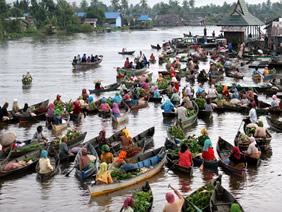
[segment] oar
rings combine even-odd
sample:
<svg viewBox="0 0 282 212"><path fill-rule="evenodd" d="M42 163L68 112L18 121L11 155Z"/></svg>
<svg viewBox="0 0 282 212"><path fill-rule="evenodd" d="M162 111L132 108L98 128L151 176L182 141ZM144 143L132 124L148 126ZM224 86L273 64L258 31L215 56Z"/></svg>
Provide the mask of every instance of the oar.
<svg viewBox="0 0 282 212"><path fill-rule="evenodd" d="M33 116L31 116L37 123L41 122L38 120Z"/></svg>
<svg viewBox="0 0 282 212"><path fill-rule="evenodd" d="M71 172L72 172L76 165L74 165L72 169L64 176L67 177L68 177Z"/></svg>
<svg viewBox="0 0 282 212"><path fill-rule="evenodd" d="M182 195L181 195L187 203L193 206L194 208L194 210L195 208L197 212L202 212L202 210L200 209L191 202L186 198ZM168 187L174 190L175 190L169 183Z"/></svg>
<svg viewBox="0 0 282 212"><path fill-rule="evenodd" d="M173 168L177 163L178 162L174 163L170 168L169 166L167 172ZM169 158L167 159L171 161ZM172 160L172 162L173 162L173 161Z"/></svg>
<svg viewBox="0 0 282 212"><path fill-rule="evenodd" d="M239 127L237 131L239 131L243 122L243 120L242 120Z"/></svg>

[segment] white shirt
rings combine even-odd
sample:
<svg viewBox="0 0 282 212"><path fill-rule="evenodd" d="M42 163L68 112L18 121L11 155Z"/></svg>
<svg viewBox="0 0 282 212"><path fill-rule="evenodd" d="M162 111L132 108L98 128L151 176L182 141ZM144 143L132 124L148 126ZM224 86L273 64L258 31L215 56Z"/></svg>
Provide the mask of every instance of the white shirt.
<svg viewBox="0 0 282 212"><path fill-rule="evenodd" d="M187 109L185 107L181 106L182 107L178 107L176 111L176 112L178 115L178 119L182 119L187 117Z"/></svg>
<svg viewBox="0 0 282 212"><path fill-rule="evenodd" d="M259 152L257 147L255 145L257 144L254 142L252 143L248 146L247 152L249 154L247 155L256 154Z"/></svg>
<svg viewBox="0 0 282 212"><path fill-rule="evenodd" d="M253 123L257 123L257 116L256 111L253 107L249 112L250 121Z"/></svg>

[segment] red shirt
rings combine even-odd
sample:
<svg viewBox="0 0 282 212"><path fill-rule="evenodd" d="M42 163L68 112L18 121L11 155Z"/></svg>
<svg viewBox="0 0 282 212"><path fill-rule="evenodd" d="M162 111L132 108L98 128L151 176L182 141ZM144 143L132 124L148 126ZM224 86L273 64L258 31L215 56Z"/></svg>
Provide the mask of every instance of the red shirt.
<svg viewBox="0 0 282 212"><path fill-rule="evenodd" d="M2 146L2 150L6 149L10 147L10 145L6 146ZM12 146L12 150L14 150L16 146L15 142Z"/></svg>
<svg viewBox="0 0 282 212"><path fill-rule="evenodd" d="M129 64L129 61L127 59L124 64L124 68L127 69Z"/></svg>
<svg viewBox="0 0 282 212"><path fill-rule="evenodd" d="M179 83L177 81L174 85L174 86L177 90L178 93L179 91Z"/></svg>
<svg viewBox="0 0 282 212"><path fill-rule="evenodd" d="M202 153L202 157L205 159L203 160L209 161L214 159L215 157L213 148L209 147L208 151L203 151Z"/></svg>
<svg viewBox="0 0 282 212"><path fill-rule="evenodd" d="M190 151L187 150L183 153L179 152L179 161L178 165L183 166L188 168L191 167L192 156Z"/></svg>

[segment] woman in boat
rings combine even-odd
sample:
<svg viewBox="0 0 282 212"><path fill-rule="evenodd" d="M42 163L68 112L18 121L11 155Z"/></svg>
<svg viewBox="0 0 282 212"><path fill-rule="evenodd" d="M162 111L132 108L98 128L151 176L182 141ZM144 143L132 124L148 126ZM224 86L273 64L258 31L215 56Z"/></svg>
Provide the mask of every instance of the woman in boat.
<svg viewBox="0 0 282 212"><path fill-rule="evenodd" d="M127 57L125 62L124 63L124 68L127 69L128 69L129 64L130 62L129 63L129 58Z"/></svg>
<svg viewBox="0 0 282 212"><path fill-rule="evenodd" d="M83 87L82 92L81 96L82 96L84 101L87 101L89 97L89 95L85 87L84 89Z"/></svg>
<svg viewBox="0 0 282 212"><path fill-rule="evenodd" d="M225 99L222 99L222 95L220 94L218 94L217 97L217 99L215 99L215 102L218 108L222 108L224 105L225 104L227 103Z"/></svg>
<svg viewBox="0 0 282 212"><path fill-rule="evenodd" d="M250 108L251 108L249 112L249 117L248 115L249 121L249 123L253 123L257 123L257 116L256 111L252 104L251 103L247 106ZM248 123L244 122L247 124L248 124Z"/></svg>
<svg viewBox="0 0 282 212"><path fill-rule="evenodd" d="M208 132L206 128L202 128L200 134L201 132L201 136L198 137L198 139L199 145L203 147L206 139L210 139L208 135Z"/></svg>
<svg viewBox="0 0 282 212"><path fill-rule="evenodd" d="M125 151L121 151L119 154L118 158L113 162L113 166L116 168L119 168L127 163L126 162L125 160L127 152Z"/></svg>
<svg viewBox="0 0 282 212"><path fill-rule="evenodd" d="M111 152L110 147L106 144L104 144L101 149L101 162L106 162L108 164L113 163L114 159L114 157L112 153Z"/></svg>
<svg viewBox="0 0 282 212"><path fill-rule="evenodd" d="M112 113L114 116L115 117L120 117L120 111L117 103L114 102L112 106L113 106Z"/></svg>
<svg viewBox="0 0 282 212"><path fill-rule="evenodd" d="M100 168L96 176L96 185L108 184L113 183L113 182L110 172L108 171L108 167L107 163L103 162L102 164L101 162Z"/></svg>
<svg viewBox="0 0 282 212"><path fill-rule="evenodd" d="M18 104L18 100L16 99L13 100L12 110L15 114L16 113L20 111L20 108Z"/></svg>
<svg viewBox="0 0 282 212"><path fill-rule="evenodd" d="M47 118L48 124L51 124L52 123L55 110L54 109L54 104L52 103L50 103L48 109L47 114Z"/></svg>
<svg viewBox="0 0 282 212"><path fill-rule="evenodd" d="M131 197L127 197L124 202L124 203L123 207L122 212L134 212L134 208L135 204L134 199Z"/></svg>
<svg viewBox="0 0 282 212"><path fill-rule="evenodd" d="M59 104L62 105L63 103L63 101L61 99L61 95L59 94L57 94L56 98L53 103L54 103L55 106Z"/></svg>
<svg viewBox="0 0 282 212"><path fill-rule="evenodd" d="M149 59L154 61L155 59L155 55L154 57L153 52L150 57L151 58Z"/></svg>
<svg viewBox="0 0 282 212"><path fill-rule="evenodd" d="M265 76L265 75L269 75L269 72L268 67L265 67L264 71L262 75Z"/></svg>
<svg viewBox="0 0 282 212"><path fill-rule="evenodd" d="M102 100L101 99L101 104L99 109L103 112L110 112L111 110L111 109L108 103L107 102L106 98L104 96Z"/></svg>
<svg viewBox="0 0 282 212"><path fill-rule="evenodd" d="M247 107L250 102L248 99L246 94L243 94L241 101L240 99L240 103L242 106L246 106Z"/></svg>
<svg viewBox="0 0 282 212"><path fill-rule="evenodd" d="M202 158L206 161L211 161L215 160L215 156L214 151L212 146L212 142L211 142L210 138L207 138L204 142L203 150L202 154Z"/></svg>
<svg viewBox="0 0 282 212"><path fill-rule="evenodd" d="M124 94L122 98L123 101L131 101L131 99L130 95L129 95L127 90L125 88L124 93Z"/></svg>
<svg viewBox="0 0 282 212"><path fill-rule="evenodd" d="M247 151L243 152L246 153L244 154L250 157L258 159L258 157L259 159L261 155L261 151L259 151L258 145L257 145L254 137L250 137L249 139L250 143L248 147Z"/></svg>
<svg viewBox="0 0 282 212"><path fill-rule="evenodd" d="M154 87L153 93L154 93L153 97L156 98L160 98L160 91L157 85L155 86Z"/></svg>
<svg viewBox="0 0 282 212"><path fill-rule="evenodd" d="M77 99L74 103L73 107L73 111L72 112L75 117L79 117L80 113L82 109L78 100Z"/></svg>
<svg viewBox="0 0 282 212"><path fill-rule="evenodd" d="M148 77L146 74L142 74L142 76L140 76L139 81L139 82L141 85L146 82L146 81Z"/></svg>
<svg viewBox="0 0 282 212"><path fill-rule="evenodd" d="M184 102L182 102L181 106L177 108L175 113L177 114L177 119L179 120L183 120L181 119L187 118L187 110L186 106Z"/></svg>
<svg viewBox="0 0 282 212"><path fill-rule="evenodd" d="M229 87L225 85L223 89L222 94L223 98L230 98L230 94L228 88Z"/></svg>
<svg viewBox="0 0 282 212"><path fill-rule="evenodd" d="M254 71L253 69L252 75L261 74L262 74L258 69L258 67L256 67Z"/></svg>
<svg viewBox="0 0 282 212"><path fill-rule="evenodd" d="M185 91L190 98L192 98L194 94L190 91L192 90L189 82L188 84L187 82L186 86Z"/></svg>
<svg viewBox="0 0 282 212"><path fill-rule="evenodd" d="M117 91L114 98L111 99L111 103L112 102L120 103L122 100L122 98L119 91Z"/></svg>
<svg viewBox="0 0 282 212"><path fill-rule="evenodd" d="M263 122L264 121L260 120L258 122L258 127L257 127L255 132L254 137L259 138L266 138L267 135L266 130L264 127Z"/></svg>
<svg viewBox="0 0 282 212"><path fill-rule="evenodd" d="M199 83L199 86L197 90L197 95L201 95L205 94L205 91L204 91L202 83Z"/></svg>
<svg viewBox="0 0 282 212"><path fill-rule="evenodd" d="M37 130L33 136L32 141L32 142L36 142L40 143L42 142L47 143L48 140L47 137L44 136L42 132L43 131L43 127L41 125L37 127Z"/></svg>
<svg viewBox="0 0 282 212"><path fill-rule="evenodd" d="M96 103L94 101L94 97L93 96L89 96L88 101L88 110L91 110L92 111L96 109Z"/></svg>
<svg viewBox="0 0 282 212"><path fill-rule="evenodd" d="M149 89L150 84L148 79L146 79L146 81L142 84L142 88L146 90Z"/></svg>
<svg viewBox="0 0 282 212"><path fill-rule="evenodd" d="M6 120L8 120L13 117L12 116L8 111L7 108L8 108L9 104L8 102L5 102L1 110L2 115L5 121Z"/></svg>
<svg viewBox="0 0 282 212"><path fill-rule="evenodd" d="M87 108L88 105L83 98L83 96L79 96L79 98L77 99L79 102L81 108L83 109Z"/></svg>
<svg viewBox="0 0 282 212"><path fill-rule="evenodd" d="M211 102L210 98L207 98L205 105L204 103L205 111L213 111L213 106Z"/></svg>
<svg viewBox="0 0 282 212"><path fill-rule="evenodd" d="M217 94L218 94L216 89L215 89L214 85L211 85L211 88L208 90L207 97L215 99L213 98L216 98Z"/></svg>
<svg viewBox="0 0 282 212"><path fill-rule="evenodd" d="M166 199L168 203L164 206L163 211L164 212L181 212L181 210L185 200L184 201L184 197L175 189L170 186L170 184L169 183L169 187L172 188L176 195L178 196L179 200L175 200L174 194L172 192L166 193Z"/></svg>
<svg viewBox="0 0 282 212"><path fill-rule="evenodd" d="M32 113L30 108L29 107L27 103L26 102L22 111L22 116L26 117L35 116L37 115L33 113Z"/></svg>
<svg viewBox="0 0 282 212"><path fill-rule="evenodd" d="M52 122L54 125L58 125L62 124L62 120L61 113L60 109L56 109L53 116L52 121Z"/></svg>
<svg viewBox="0 0 282 212"><path fill-rule="evenodd" d="M133 62L130 62L128 66L128 69L133 69L134 67Z"/></svg>
<svg viewBox="0 0 282 212"><path fill-rule="evenodd" d="M39 173L42 174L46 174L54 170L54 167L51 165L50 160L48 157L48 152L46 150L42 150L40 155L39 164Z"/></svg>
<svg viewBox="0 0 282 212"><path fill-rule="evenodd" d="M95 82L95 90L103 90L104 89L101 83L102 80L101 79L97 79Z"/></svg>
<svg viewBox="0 0 282 212"><path fill-rule="evenodd" d="M174 88L173 92L174 92L171 97L170 99L172 102L177 103L178 102L179 104L180 100L180 97L178 92L176 88Z"/></svg>
<svg viewBox="0 0 282 212"><path fill-rule="evenodd" d="M123 129L121 133L120 132L121 145L123 148L131 145L132 143L133 145L133 140L131 136L130 136L128 131L127 129Z"/></svg>
<svg viewBox="0 0 282 212"><path fill-rule="evenodd" d="M185 103L185 107L188 109L193 109L193 104L186 92L184 90L183 95L182 103L183 101Z"/></svg>
<svg viewBox="0 0 282 212"><path fill-rule="evenodd" d="M235 87L234 92L231 97L231 99L240 99L240 95L237 89Z"/></svg>
<svg viewBox="0 0 282 212"><path fill-rule="evenodd" d="M247 95L248 99L251 99L249 100L254 99L255 93L254 95L253 89L254 88L250 87L248 89Z"/></svg>
<svg viewBox="0 0 282 212"><path fill-rule="evenodd" d="M160 73L157 79L157 82L160 83L164 80L163 75Z"/></svg>
<svg viewBox="0 0 282 212"><path fill-rule="evenodd" d="M278 99L276 95L274 95L272 96L271 109L276 109L280 110Z"/></svg>
<svg viewBox="0 0 282 212"><path fill-rule="evenodd" d="M179 83L176 78L177 77L172 77L171 82L173 83L174 87L177 91L178 93L179 91Z"/></svg>
<svg viewBox="0 0 282 212"><path fill-rule="evenodd" d="M246 167L246 160L244 156L242 155L241 154L239 148L237 146L233 146L232 152L228 159L225 162L229 164L231 166L238 168L242 168Z"/></svg>
<svg viewBox="0 0 282 212"><path fill-rule="evenodd" d="M139 92L137 86L137 84L135 84L132 91L132 96L131 105L138 105L139 103Z"/></svg>
<svg viewBox="0 0 282 212"><path fill-rule="evenodd" d="M65 158L69 157L70 154L69 151L67 143L67 136L63 136L61 139L62 143L61 144L60 150L61 149L59 154L60 158Z"/></svg>
<svg viewBox="0 0 282 212"><path fill-rule="evenodd" d="M190 151L188 150L187 143L186 145L185 143L181 145L181 151L177 154L179 154L179 160L178 165L183 166L187 168L190 168L192 163L192 155Z"/></svg>
<svg viewBox="0 0 282 212"><path fill-rule="evenodd" d="M172 104L170 99L167 99L164 104L161 105L161 109L165 110L164 111L164 113L171 113L174 109L174 104Z"/></svg>
<svg viewBox="0 0 282 212"><path fill-rule="evenodd" d="M111 144L110 144L108 139L106 137L106 132L105 130L101 130L99 133L99 135L97 139L99 145L99 149L101 149L104 144L105 146L105 144L109 146L110 148L111 146Z"/></svg>

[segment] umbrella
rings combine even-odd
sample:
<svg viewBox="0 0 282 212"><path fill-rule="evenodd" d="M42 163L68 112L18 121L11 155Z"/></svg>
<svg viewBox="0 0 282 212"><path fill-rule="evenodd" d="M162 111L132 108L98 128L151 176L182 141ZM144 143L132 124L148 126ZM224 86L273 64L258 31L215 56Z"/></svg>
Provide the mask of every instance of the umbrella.
<svg viewBox="0 0 282 212"><path fill-rule="evenodd" d="M100 78L98 79L97 79L93 82L96 83L100 83L104 80Z"/></svg>
<svg viewBox="0 0 282 212"><path fill-rule="evenodd" d="M7 146L13 143L16 139L16 134L14 132L10 131L9 131L4 134L3 135L1 139L1 145L6 146Z"/></svg>

